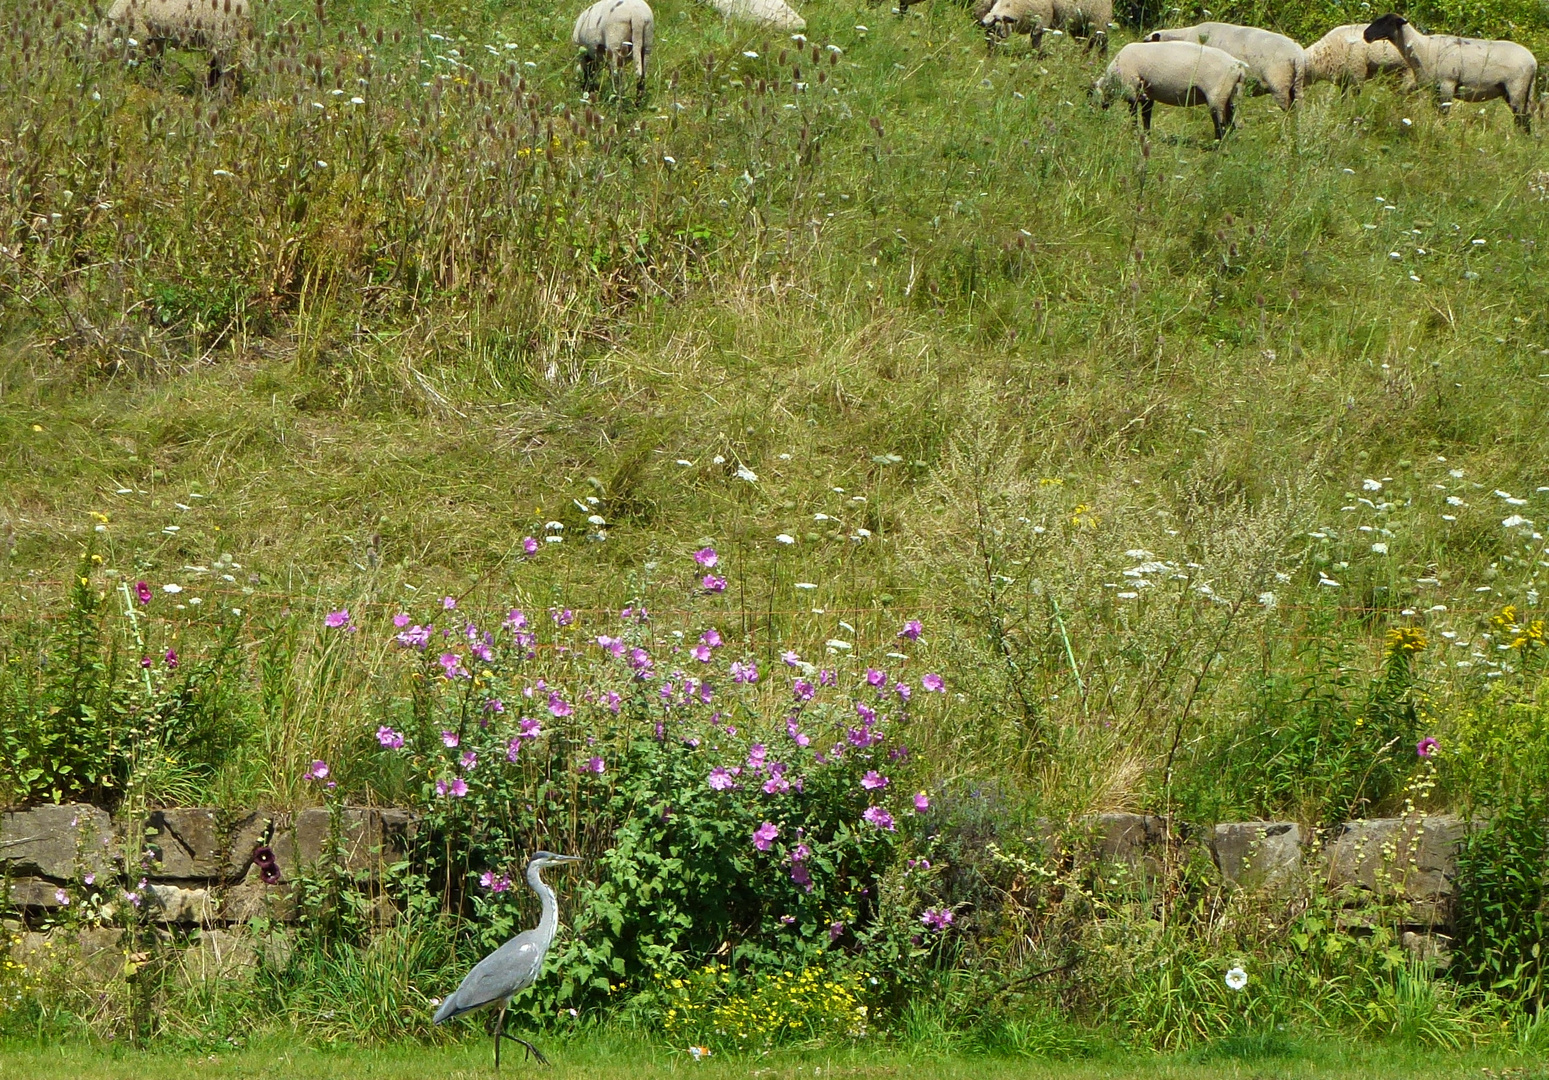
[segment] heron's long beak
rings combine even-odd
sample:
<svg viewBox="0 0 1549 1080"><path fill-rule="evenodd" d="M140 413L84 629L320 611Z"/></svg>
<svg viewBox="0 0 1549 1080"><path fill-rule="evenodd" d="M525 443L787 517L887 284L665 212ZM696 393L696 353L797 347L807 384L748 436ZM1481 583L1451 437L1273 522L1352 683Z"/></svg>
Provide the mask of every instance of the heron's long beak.
<svg viewBox="0 0 1549 1080"><path fill-rule="evenodd" d="M573 863L577 863L585 861L583 857L564 855L556 855L551 860L555 864Z"/></svg>

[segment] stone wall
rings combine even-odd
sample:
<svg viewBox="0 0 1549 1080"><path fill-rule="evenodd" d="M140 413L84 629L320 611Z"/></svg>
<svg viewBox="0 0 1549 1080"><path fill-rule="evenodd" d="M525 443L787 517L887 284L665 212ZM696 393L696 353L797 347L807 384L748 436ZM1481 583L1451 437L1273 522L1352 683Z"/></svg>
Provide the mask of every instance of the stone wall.
<svg viewBox="0 0 1549 1080"><path fill-rule="evenodd" d="M330 866L368 887L380 880L381 870L405 858L418 826L418 816L406 810L346 807L334 818L325 808L306 809L294 814L193 808L152 810L139 822L115 821L102 809L82 804L40 806L0 816L0 867L9 886L8 907L16 913L34 917L83 899L94 890L107 897L126 890L133 892L148 916L157 923L210 927L246 922L261 917L283 922L294 920L293 885L307 871ZM262 847L272 852L279 879L265 882L253 854Z"/></svg>
<svg viewBox="0 0 1549 1080"><path fill-rule="evenodd" d="M405 858L418 828L418 817L407 810L348 807L338 811L336 822L326 809L307 809L294 814L191 808L154 810L133 830L90 805L44 805L0 817L0 868L8 879L11 911L35 917L77 898L89 887L112 880L133 889L144 878L142 905L154 922L215 928L261 917L285 923L295 917L291 889L302 873L331 866L369 887L386 867ZM1468 825L1455 817L1439 816L1360 820L1311 837L1295 822L1218 823L1207 836L1179 836L1158 816L1104 813L1077 823L1072 829L1043 828L1046 841L1079 847L1089 857L1153 870L1188 843L1204 843L1225 884L1238 889L1275 891L1317 885L1341 895L1353 909L1377 901L1400 911L1403 925L1424 930L1444 929L1450 924L1457 851ZM265 883L253 856L260 847L272 850L279 881ZM131 833L143 830L144 842L137 855L125 851Z"/></svg>

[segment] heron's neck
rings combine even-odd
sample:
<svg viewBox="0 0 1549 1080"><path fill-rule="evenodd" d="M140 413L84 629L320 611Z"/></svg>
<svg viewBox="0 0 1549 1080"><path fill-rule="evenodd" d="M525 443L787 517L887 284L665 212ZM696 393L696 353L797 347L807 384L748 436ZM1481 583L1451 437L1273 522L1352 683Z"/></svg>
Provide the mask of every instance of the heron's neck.
<svg viewBox="0 0 1549 1080"><path fill-rule="evenodd" d="M556 896L552 888L542 881L539 866L533 865L527 871L526 876L530 887L539 897L541 904L541 917L537 932L546 943L552 941L557 931L558 913Z"/></svg>

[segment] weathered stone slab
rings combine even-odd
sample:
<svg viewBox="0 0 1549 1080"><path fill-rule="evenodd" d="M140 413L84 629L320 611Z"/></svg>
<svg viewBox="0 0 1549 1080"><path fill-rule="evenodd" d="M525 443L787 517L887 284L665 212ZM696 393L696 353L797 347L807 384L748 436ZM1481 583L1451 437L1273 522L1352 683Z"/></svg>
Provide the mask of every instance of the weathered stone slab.
<svg viewBox="0 0 1549 1080"><path fill-rule="evenodd" d="M337 856L338 868L350 873L374 871L403 859L417 828L418 817L408 811L348 807L338 810L338 835L335 841L333 820L328 809L314 808L301 811L289 826L277 820L272 844L283 880L293 880L302 869L325 864Z"/></svg>
<svg viewBox="0 0 1549 1080"><path fill-rule="evenodd" d="M22 877L11 880L9 890L9 906L14 909L27 908L54 909L64 907L69 899L69 893L61 883L35 877Z"/></svg>
<svg viewBox="0 0 1549 1080"><path fill-rule="evenodd" d="M1125 862L1135 862L1151 850L1165 845L1167 830L1165 820L1156 816L1125 813L1106 813L1085 820L1085 825L1093 831L1097 857L1101 859Z"/></svg>
<svg viewBox="0 0 1549 1080"><path fill-rule="evenodd" d="M238 977L255 967L259 960L259 953L252 940L246 935L219 929L203 930L183 953L181 959L182 973L188 982L199 982L212 979L228 979Z"/></svg>
<svg viewBox="0 0 1549 1080"><path fill-rule="evenodd" d="M103 873L111 866L114 833L109 815L99 808L85 804L40 805L29 810L5 813L0 819L0 857L12 875L45 877L57 881L69 881L86 872Z"/></svg>
<svg viewBox="0 0 1549 1080"><path fill-rule="evenodd" d="M145 844L154 853L152 869L156 876L180 879L219 879L225 877L225 859L221 850L218 814L214 808L157 809L148 813L145 829Z"/></svg>
<svg viewBox="0 0 1549 1080"><path fill-rule="evenodd" d="M174 885L152 883L146 886L143 904L145 912L156 922L172 924L191 924L203 926L215 921L217 914L217 905L211 891L206 888L186 888Z"/></svg>
<svg viewBox="0 0 1549 1080"><path fill-rule="evenodd" d="M1419 816L1407 818L1373 819L1346 823L1328 849L1328 880L1331 887L1359 890L1386 900L1409 900L1412 921L1429 924L1442 923L1449 919L1456 875L1456 854L1470 824L1452 816Z"/></svg>
<svg viewBox="0 0 1549 1080"><path fill-rule="evenodd" d="M228 881L239 881L243 879L252 865L252 857L254 850L269 839L273 824L272 815L260 812L251 812L238 817L230 823L226 860L223 875Z"/></svg>
<svg viewBox="0 0 1549 1080"><path fill-rule="evenodd" d="M296 905L291 887L285 884L271 886L262 882L255 868L244 881L228 888L221 894L218 912L220 922L243 923L259 919L266 919L278 922L292 922L296 920Z"/></svg>
<svg viewBox="0 0 1549 1080"><path fill-rule="evenodd" d="M1294 879L1301 862L1301 833L1297 822L1259 822L1217 823L1211 841L1211 849L1225 881L1240 888L1252 890L1283 887Z"/></svg>

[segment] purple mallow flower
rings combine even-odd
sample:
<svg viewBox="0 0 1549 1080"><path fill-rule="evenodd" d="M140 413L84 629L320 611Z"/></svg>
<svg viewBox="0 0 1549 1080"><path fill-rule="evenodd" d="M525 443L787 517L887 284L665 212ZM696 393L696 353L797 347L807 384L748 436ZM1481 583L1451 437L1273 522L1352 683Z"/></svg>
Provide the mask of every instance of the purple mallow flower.
<svg viewBox="0 0 1549 1080"><path fill-rule="evenodd" d="M719 577L713 574L706 574L701 581L701 585L707 592L714 593L719 593L724 591L727 585L727 580L723 577Z"/></svg>
<svg viewBox="0 0 1549 1080"><path fill-rule="evenodd" d="M792 689L793 696L797 702L805 703L812 700L816 692L815 687L807 680L798 678L793 682Z"/></svg>
<svg viewBox="0 0 1549 1080"><path fill-rule="evenodd" d="M386 725L379 727L377 734L378 741L382 747L392 749L401 748L404 744L404 736Z"/></svg>
<svg viewBox="0 0 1549 1080"><path fill-rule="evenodd" d="M338 628L347 626L350 621L350 615L347 608L343 608L338 610L327 613L324 620L326 628Z"/></svg>
<svg viewBox="0 0 1549 1080"><path fill-rule="evenodd" d="M539 546L538 541L533 536L526 536L522 543L523 550L526 555L531 556L537 553Z"/></svg>
<svg viewBox="0 0 1549 1080"><path fill-rule="evenodd" d="M310 781L321 781L328 777L330 770L328 765L325 761L319 760L314 760L309 767L303 774L303 779Z"/></svg>
<svg viewBox="0 0 1549 1080"><path fill-rule="evenodd" d="M894 820L890 813L881 807L874 805L868 807L862 816L865 821L878 829L886 831L894 831L896 827Z"/></svg>
<svg viewBox="0 0 1549 1080"><path fill-rule="evenodd" d="M454 779L451 784L449 790L452 796L458 798L462 798L466 796L469 789L467 784L463 777L459 776Z"/></svg>
<svg viewBox="0 0 1549 1080"><path fill-rule="evenodd" d="M886 673L875 669L868 668L866 674L866 680L868 684L874 687L884 687L887 681L887 677Z"/></svg>
<svg viewBox="0 0 1549 1080"><path fill-rule="evenodd" d="M860 786L867 790L878 790L887 787L890 779L874 770L867 770L860 782Z"/></svg>
<svg viewBox="0 0 1549 1080"><path fill-rule="evenodd" d="M699 565L707 569L712 568L717 565L718 559L718 555L713 547L705 547L694 552L693 557L695 562Z"/></svg>
<svg viewBox="0 0 1549 1080"><path fill-rule="evenodd" d="M779 828L771 822L765 820L752 834L752 841L755 848L761 852L768 852L773 842L779 835Z"/></svg>
<svg viewBox="0 0 1549 1080"><path fill-rule="evenodd" d="M423 626L417 624L395 636L400 645L406 648L410 647L422 650L429 646L433 627L429 625Z"/></svg>
<svg viewBox="0 0 1549 1080"><path fill-rule="evenodd" d="M912 619L905 622L903 629L899 632L898 637L907 639L911 641L918 640L922 632L922 625L919 619Z"/></svg>
<svg viewBox="0 0 1549 1080"><path fill-rule="evenodd" d="M733 682L749 684L756 683L760 677L755 661L733 662L730 668L730 672Z"/></svg>
<svg viewBox="0 0 1549 1080"><path fill-rule="evenodd" d="M459 745L460 739L458 733L452 730L443 730L441 733L441 738L444 745L448 748L455 748Z"/></svg>
<svg viewBox="0 0 1549 1080"><path fill-rule="evenodd" d="M735 786L735 781L732 775L726 768L718 766L710 771L707 782L712 789L718 791L728 790Z"/></svg>
<svg viewBox="0 0 1549 1080"><path fill-rule="evenodd" d="M605 771L605 763L604 759L598 756L593 756L587 760L583 766L583 771L589 772L598 775L602 775Z"/></svg>
<svg viewBox="0 0 1549 1080"><path fill-rule="evenodd" d="M148 605L153 595L150 587L147 582L142 580L136 582L135 589L135 594L141 605Z"/></svg>
<svg viewBox="0 0 1549 1080"><path fill-rule="evenodd" d="M394 615L392 621L394 626L400 629L409 625L410 621L410 616L406 613L401 612Z"/></svg>
<svg viewBox="0 0 1549 1080"><path fill-rule="evenodd" d="M928 796L923 790L914 795L913 800L913 804L916 811L922 813L929 809L930 802Z"/></svg>
<svg viewBox="0 0 1549 1080"><path fill-rule="evenodd" d="M1429 736L1420 740L1416 747L1417 756L1424 758L1428 758L1434 755L1439 749L1439 742L1434 738Z"/></svg>
<svg viewBox="0 0 1549 1080"><path fill-rule="evenodd" d="M921 680L921 685L923 689L929 692L936 692L945 693L945 687L943 679L939 674L931 673L926 673Z"/></svg>

